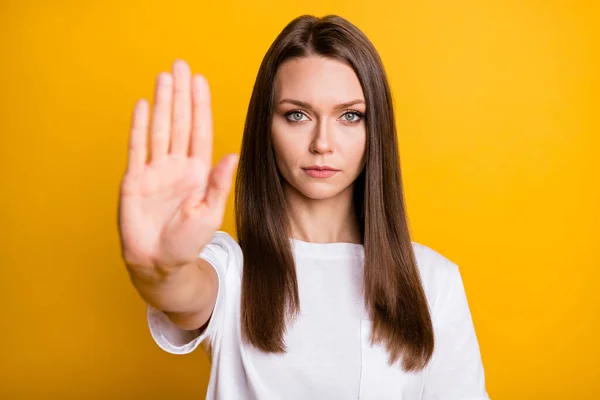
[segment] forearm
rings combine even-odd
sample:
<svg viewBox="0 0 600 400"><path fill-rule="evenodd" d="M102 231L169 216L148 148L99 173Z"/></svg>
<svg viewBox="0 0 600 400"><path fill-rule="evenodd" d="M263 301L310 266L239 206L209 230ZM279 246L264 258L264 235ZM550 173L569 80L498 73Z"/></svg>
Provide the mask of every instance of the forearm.
<svg viewBox="0 0 600 400"><path fill-rule="evenodd" d="M196 329L203 325L209 317L216 298L216 290L217 286L216 275L212 267L206 261L202 260L181 267L176 271L165 276L149 275L144 273L144 270L133 267L128 268L132 282L144 300L152 306L165 312L173 322L184 329Z"/></svg>

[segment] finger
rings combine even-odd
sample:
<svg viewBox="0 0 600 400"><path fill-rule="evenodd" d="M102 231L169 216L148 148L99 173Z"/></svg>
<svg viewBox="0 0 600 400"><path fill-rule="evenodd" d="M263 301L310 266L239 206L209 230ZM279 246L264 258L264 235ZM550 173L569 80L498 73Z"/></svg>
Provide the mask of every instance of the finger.
<svg viewBox="0 0 600 400"><path fill-rule="evenodd" d="M173 65L174 81L173 110L171 146L171 153L187 156L188 154L189 139L191 131L191 85L190 70L186 62L182 60L176 60Z"/></svg>
<svg viewBox="0 0 600 400"><path fill-rule="evenodd" d="M227 200L232 184L233 175L238 159L237 155L233 154L223 158L213 169L210 176L206 196L206 203L209 208L219 208L224 206Z"/></svg>
<svg viewBox="0 0 600 400"><path fill-rule="evenodd" d="M231 188L232 182L233 172L237 163L238 156L234 154L223 158L217 166L212 170L207 190L200 188L190 194L183 205L184 212L188 215L193 215L203 203L214 210L218 210L223 211Z"/></svg>
<svg viewBox="0 0 600 400"><path fill-rule="evenodd" d="M127 172L135 175L141 172L145 166L147 155L147 140L148 118L148 102L144 99L140 99L136 104L133 111L131 124L128 159Z"/></svg>
<svg viewBox="0 0 600 400"><path fill-rule="evenodd" d="M190 150L190 156L201 159L209 169L212 164L212 141L213 137L212 124L212 116L210 100L210 92L208 83L205 77L198 75L194 75L193 82L192 99L193 115L192 136Z"/></svg>
<svg viewBox="0 0 600 400"><path fill-rule="evenodd" d="M169 146L170 138L171 105L172 101L172 77L170 73L164 72L158 75L157 79L155 97L155 102L153 111L151 131L151 162L153 163L159 160L167 154Z"/></svg>

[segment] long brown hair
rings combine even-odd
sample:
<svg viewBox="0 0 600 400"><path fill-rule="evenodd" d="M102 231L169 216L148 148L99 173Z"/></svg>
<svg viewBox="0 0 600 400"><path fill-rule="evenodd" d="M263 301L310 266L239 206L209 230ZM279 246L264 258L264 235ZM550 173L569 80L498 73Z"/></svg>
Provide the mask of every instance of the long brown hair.
<svg viewBox="0 0 600 400"><path fill-rule="evenodd" d="M365 167L354 183L354 205L364 246L364 301L372 322L372 342L384 344L388 352L390 365L402 359L402 367L406 372L424 369L431 357L434 347L434 334L428 305L416 263L406 217L393 106L389 85L380 57L372 44L360 30L342 17L331 15L320 18L304 14L290 22L281 32L268 50L260 66L249 105L242 142L235 189L236 228L244 260L241 308L242 335L245 341L266 352L285 352L284 334L287 325L300 310L295 264L290 241L290 229L281 176L276 166L270 130L274 103L274 80L279 65L290 58L317 55L339 60L353 68L362 86L367 107L365 119L367 135Z"/></svg>

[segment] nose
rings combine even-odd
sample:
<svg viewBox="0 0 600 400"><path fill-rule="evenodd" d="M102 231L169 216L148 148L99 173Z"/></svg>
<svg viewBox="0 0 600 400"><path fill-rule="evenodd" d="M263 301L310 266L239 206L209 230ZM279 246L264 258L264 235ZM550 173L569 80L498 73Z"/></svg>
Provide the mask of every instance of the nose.
<svg viewBox="0 0 600 400"><path fill-rule="evenodd" d="M316 124L315 128L314 137L311 143L310 150L312 153L319 154L327 154L333 152L333 148L332 133L325 121L321 121Z"/></svg>

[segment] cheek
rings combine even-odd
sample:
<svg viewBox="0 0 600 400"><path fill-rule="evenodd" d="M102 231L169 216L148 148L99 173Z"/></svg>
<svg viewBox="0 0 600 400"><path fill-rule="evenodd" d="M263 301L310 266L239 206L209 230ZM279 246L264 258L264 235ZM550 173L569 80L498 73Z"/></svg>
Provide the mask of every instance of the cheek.
<svg viewBox="0 0 600 400"><path fill-rule="evenodd" d="M295 166L306 154L310 145L310 126L300 127L291 127L284 121L279 118L273 120L271 127L271 136L278 163L283 163L288 165Z"/></svg>
<svg viewBox="0 0 600 400"><path fill-rule="evenodd" d="M350 163L355 168L359 168L365 155L366 145L366 137L362 136L355 139L351 141L347 141L345 148L346 161Z"/></svg>
<svg viewBox="0 0 600 400"><path fill-rule="evenodd" d="M292 162L295 158L294 151L296 147L292 142L292 138L288 135L286 135L284 130L276 124L272 124L272 130L271 135L277 164L280 170L284 168Z"/></svg>

